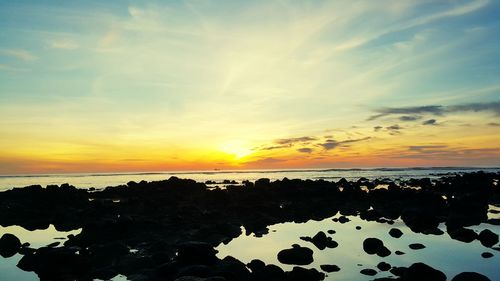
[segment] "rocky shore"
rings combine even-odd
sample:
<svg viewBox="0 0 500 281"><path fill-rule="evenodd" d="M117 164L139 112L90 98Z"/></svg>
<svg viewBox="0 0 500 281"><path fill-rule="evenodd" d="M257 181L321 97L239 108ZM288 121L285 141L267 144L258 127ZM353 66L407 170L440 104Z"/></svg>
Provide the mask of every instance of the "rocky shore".
<svg viewBox="0 0 500 281"><path fill-rule="evenodd" d="M336 265L326 264L316 269L303 268L314 260L311 248L292 245L278 253L279 263L294 265L293 270L285 272L279 265L266 264L258 259L246 264L232 257L217 258L215 247L221 243L227 243L242 234L241 229L259 236L266 235L269 225L286 222L303 222L328 218L340 213L339 223L345 223L348 215L357 215L363 220L389 224L400 218L413 232L434 235L446 234L438 227L443 222L450 238L466 243L477 240L488 250L486 257L498 251L499 234L487 229L478 233L466 227L483 223L498 225L499 219L488 219L488 205L500 205L500 173L477 172L460 175L450 175L434 180L424 178L397 182L387 179L369 181L363 178L356 181L293 180L285 179L271 182L267 179L240 183L228 181L224 188L214 188L212 183L199 183L192 180L175 178L154 182L130 182L126 185L109 187L102 190L82 189L66 184L59 186L31 186L0 192L0 226L18 225L28 230L45 229L52 223L57 229L66 231L81 228L81 233L71 237L62 245L50 245L36 250L9 233L0 237L0 256L9 257L19 253L23 256L18 265L19 269L35 272L41 280L107 280L119 274L125 275L130 280L224 281L238 280L323 280L325 276L339 270ZM479 273L467 272L448 277L438 269L423 263L410 264L406 267L398 267L382 262L376 268L381 271L389 271L394 277L374 279L382 280L490 280ZM360 243L367 255L385 256L405 254L388 249L378 237L370 237ZM339 246L328 233L320 232L312 237L296 237L321 250ZM401 231L394 227L389 234L396 239L402 236ZM361 274L371 276L376 274L376 269L362 269ZM412 244L409 249L418 250L424 245Z"/></svg>

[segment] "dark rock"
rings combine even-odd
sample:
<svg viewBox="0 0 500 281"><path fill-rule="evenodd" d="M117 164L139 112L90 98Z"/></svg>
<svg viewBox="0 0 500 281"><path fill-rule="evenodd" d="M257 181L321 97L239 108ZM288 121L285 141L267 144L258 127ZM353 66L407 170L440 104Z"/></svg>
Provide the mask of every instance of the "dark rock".
<svg viewBox="0 0 500 281"><path fill-rule="evenodd" d="M350 221L350 219L345 216L341 216L338 218L338 222L342 224L344 224Z"/></svg>
<svg viewBox="0 0 500 281"><path fill-rule="evenodd" d="M281 263L285 264L302 265L307 265L313 262L313 251L310 249L306 247L301 247L297 245L293 245L292 248L283 250L278 253L278 259Z"/></svg>
<svg viewBox="0 0 500 281"><path fill-rule="evenodd" d="M418 243L412 243L414 244L410 244L409 247L409 248L414 250L418 250L426 248L426 246L422 244Z"/></svg>
<svg viewBox="0 0 500 281"><path fill-rule="evenodd" d="M396 253L394 254L399 255L403 255L406 253L398 250L394 252Z"/></svg>
<svg viewBox="0 0 500 281"><path fill-rule="evenodd" d="M212 272L211 268L205 265L190 265L179 269L178 272L177 276L180 277L185 276L206 277L207 277L211 276Z"/></svg>
<svg viewBox="0 0 500 281"><path fill-rule="evenodd" d="M491 247L498 243L499 241L499 236L488 229L482 230L479 234L478 238L482 245L486 247Z"/></svg>
<svg viewBox="0 0 500 281"><path fill-rule="evenodd" d="M451 281L489 281L491 280L487 277L481 274L474 272L462 272L454 277Z"/></svg>
<svg viewBox="0 0 500 281"><path fill-rule="evenodd" d="M14 235L9 233L5 233L0 239L0 255L5 258L8 258L13 256L20 250L21 244L20 240Z"/></svg>
<svg viewBox="0 0 500 281"><path fill-rule="evenodd" d="M266 178L262 178L257 180L256 180L254 185L256 189L257 188L262 188L270 186L270 179Z"/></svg>
<svg viewBox="0 0 500 281"><path fill-rule="evenodd" d="M396 228L392 228L389 232L390 236L396 238L400 238L403 234L404 233L400 230Z"/></svg>
<svg viewBox="0 0 500 281"><path fill-rule="evenodd" d="M484 258L490 258L494 256L492 253L488 252L484 252L480 255Z"/></svg>
<svg viewBox="0 0 500 281"><path fill-rule="evenodd" d="M389 272L396 276L401 277L404 275L407 269L406 267L393 267L389 270L391 271Z"/></svg>
<svg viewBox="0 0 500 281"><path fill-rule="evenodd" d="M334 234L337 232L334 230L328 230L327 233L330 234Z"/></svg>
<svg viewBox="0 0 500 281"><path fill-rule="evenodd" d="M361 230L361 226L356 226L356 230Z"/></svg>
<svg viewBox="0 0 500 281"><path fill-rule="evenodd" d="M423 263L415 263L405 270L401 280L408 281L420 281L425 280L442 281L446 281L446 275L442 272L431 267Z"/></svg>
<svg viewBox="0 0 500 281"><path fill-rule="evenodd" d="M266 265L265 264L263 261L256 259L254 259L249 264L248 262L247 267L253 272L259 271L264 269Z"/></svg>
<svg viewBox="0 0 500 281"><path fill-rule="evenodd" d="M291 272L287 272L287 280L294 281L316 281L323 280L325 277L324 273L320 273L315 269L307 269L300 267L294 267Z"/></svg>
<svg viewBox="0 0 500 281"><path fill-rule="evenodd" d="M448 229L447 231L449 235L452 239L467 243L469 243L475 240L478 236L476 232L470 229L469 229L461 227L460 228L452 229Z"/></svg>
<svg viewBox="0 0 500 281"><path fill-rule="evenodd" d="M320 265L321 270L322 270L329 273L333 272L337 272L341 270L340 269L337 265L325 264L324 265Z"/></svg>
<svg viewBox="0 0 500 281"><path fill-rule="evenodd" d="M385 262L380 262L377 266L378 269L382 271L386 271L390 270L392 266L389 264Z"/></svg>
<svg viewBox="0 0 500 281"><path fill-rule="evenodd" d="M178 248L177 259L180 263L193 265L194 264L208 265L212 264L217 260L216 255L217 251L208 243L193 241L189 241L191 242L186 242L179 245Z"/></svg>
<svg viewBox="0 0 500 281"><path fill-rule="evenodd" d="M330 237L327 237L325 233L321 231L320 230L313 238L307 237L301 237L302 240L310 242L314 244L318 249L323 250L326 248L336 248L339 244Z"/></svg>
<svg viewBox="0 0 500 281"><path fill-rule="evenodd" d="M213 272L215 276L221 276L228 280L233 280L237 281L244 280L248 280L250 276L250 272L242 262L230 256L226 256L222 261L218 262Z"/></svg>
<svg viewBox="0 0 500 281"><path fill-rule="evenodd" d="M384 246L383 242L380 239L376 238L366 238L363 243L363 248L365 252L371 255L375 254L381 250Z"/></svg>
<svg viewBox="0 0 500 281"><path fill-rule="evenodd" d="M359 272L364 275L373 276L377 274L377 271L373 269L363 269Z"/></svg>
<svg viewBox="0 0 500 281"><path fill-rule="evenodd" d="M365 252L371 255L376 254L381 257L385 257L391 254L391 251L387 248L386 248L381 240L377 238L368 238L364 240L363 244L363 248Z"/></svg>

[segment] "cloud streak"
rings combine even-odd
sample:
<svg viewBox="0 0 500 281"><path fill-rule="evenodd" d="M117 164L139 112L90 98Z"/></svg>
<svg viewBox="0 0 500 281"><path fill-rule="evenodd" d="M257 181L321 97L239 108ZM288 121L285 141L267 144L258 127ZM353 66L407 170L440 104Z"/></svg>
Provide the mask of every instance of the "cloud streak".
<svg viewBox="0 0 500 281"><path fill-rule="evenodd" d="M454 105L447 106L437 105L418 106L412 107L397 107L383 108L376 110L377 114L373 115L366 120L368 121L375 120L379 118L393 115L424 114L428 114L432 115L441 116L447 114L462 112L491 112L500 117L500 101L495 102L487 103L473 103ZM404 117L403 115L400 119Z"/></svg>

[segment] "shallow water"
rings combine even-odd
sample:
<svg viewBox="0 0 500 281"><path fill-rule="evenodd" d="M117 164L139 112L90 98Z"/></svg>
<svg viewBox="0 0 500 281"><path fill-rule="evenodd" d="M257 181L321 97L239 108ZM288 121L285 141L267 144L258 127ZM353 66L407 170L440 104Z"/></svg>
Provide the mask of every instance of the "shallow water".
<svg viewBox="0 0 500 281"><path fill-rule="evenodd" d="M372 280L376 278L393 276L390 272L380 272L376 267L379 262L384 261L394 266L408 266L417 262L423 262L445 273L449 280L458 273L465 271L477 271L487 276L492 280L500 280L500 271L497 267L500 263L500 252L482 246L478 240L468 243L452 240L446 233L442 235L427 235L414 233L399 220L392 225L364 221L355 216L347 216L351 221L344 224L332 221L333 217L319 221L309 221L305 223L289 223L277 224L269 227L270 232L262 237L248 236L243 235L233 240L226 245L222 244L217 247L219 259L229 255L247 263L254 259L259 259L268 264L275 264L286 270L291 270L294 266L281 264L277 259L278 252L295 244L307 247L314 251L314 262L306 267L320 269L321 264L336 264L342 269L338 272L329 273L325 280ZM336 234L327 234L340 244L337 248L331 249L319 250L311 243L301 240L301 236L313 236L320 231L326 232L331 229L335 230ZM362 246L364 239L374 237L384 240L384 245L393 252L390 256L383 258L365 253ZM470 228L479 231L486 228L500 234L500 227L487 224L483 224ZM400 239L394 238L387 234L393 226L399 228L404 234ZM359 271L366 268L371 268L379 271L376 276L364 276ZM407 246L413 243L425 244L426 248L419 250L412 250ZM487 259L481 258L481 253L487 251L493 253L494 257ZM393 254L397 249L406 253L400 256ZM445 232L445 227L442 223L439 228ZM362 226L361 230L356 230L355 226Z"/></svg>
<svg viewBox="0 0 500 281"><path fill-rule="evenodd" d="M31 248L39 248L50 244L56 242L64 243L67 239L67 235L76 235L80 233L81 229L66 232L56 230L54 226L50 225L47 229L30 231L18 226L10 226L6 227L0 226L0 237L6 233L14 234L23 243L29 242ZM17 267L17 264L22 257L19 253L9 258L4 258L0 257L0 280L33 281L39 279L35 273L23 271Z"/></svg>
<svg viewBox="0 0 500 281"><path fill-rule="evenodd" d="M10 189L14 187L21 187L38 184L44 187L47 185L59 185L64 183L68 183L79 188L91 188L89 187L101 188L125 184L130 181L138 182L142 180L149 181L157 181L167 179L172 176L176 176L180 178L188 178L193 179L199 182L211 181L220 182L227 179L236 181L240 183L245 180L255 181L260 178L268 178L272 180L282 179L286 177L290 179L310 179L339 180L340 178L353 179L358 180L361 176L369 179L382 178L401 179L429 177L434 178L438 177L443 174L469 172L482 170L492 172L500 172L500 168L397 168L391 169L386 168L382 169L340 169L318 170L264 170L242 171L226 171L164 172L142 173L111 173L89 174L21 175L0 175L0 191Z"/></svg>

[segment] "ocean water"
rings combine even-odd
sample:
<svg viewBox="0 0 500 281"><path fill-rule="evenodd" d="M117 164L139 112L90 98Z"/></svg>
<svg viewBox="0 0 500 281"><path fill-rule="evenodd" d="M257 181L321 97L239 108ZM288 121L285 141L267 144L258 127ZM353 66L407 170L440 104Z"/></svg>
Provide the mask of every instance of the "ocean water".
<svg viewBox="0 0 500 281"><path fill-rule="evenodd" d="M130 181L155 181L167 179L172 176L193 179L199 182L211 181L220 182L224 180L234 180L240 183L245 180L255 181L260 178L267 178L274 180L286 178L293 179L310 179L314 180L321 179L333 181L337 181L342 178L351 179L355 180L364 177L369 179L382 178L389 178L395 180L413 178L422 178L426 177L435 178L447 174L480 171L500 172L500 167L494 168L445 167L443 168L390 168L368 169L327 169L305 170L248 170L202 171L159 172L141 173L104 173L70 174L26 175L0 175L0 191L10 189L16 187L21 187L38 184L44 187L47 185L59 185L64 183L68 183L79 188L89 188L93 187L98 189L113 186L125 184Z"/></svg>

